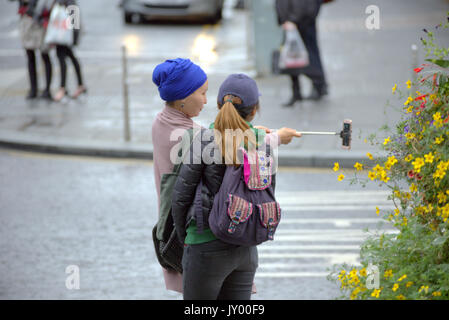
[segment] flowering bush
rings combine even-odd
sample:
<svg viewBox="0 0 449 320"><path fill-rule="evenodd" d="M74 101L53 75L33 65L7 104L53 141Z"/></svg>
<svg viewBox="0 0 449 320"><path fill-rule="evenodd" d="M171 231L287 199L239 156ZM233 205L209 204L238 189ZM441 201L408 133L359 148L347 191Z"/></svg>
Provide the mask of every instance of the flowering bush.
<svg viewBox="0 0 449 320"><path fill-rule="evenodd" d="M368 152L367 157L372 161L362 164L357 162L354 181L364 184L374 181L388 187L392 191L388 198L393 201L395 209L383 212L376 206L376 215L382 215L394 228L394 232L374 233L362 244L360 254L360 266L335 266L328 278L339 284L344 297L352 299L449 299L449 128L448 124L449 116L449 48L441 48L436 45L434 33L425 30L427 37L421 40L426 49L426 63L415 69L416 81L406 81L404 93L396 83L392 89L392 94L398 97L403 114L401 120L393 131L389 131L388 137L379 141L373 134L370 138L372 144L377 143L388 156L375 158ZM359 176L362 169L368 170L367 178ZM436 28L449 29L449 22ZM337 163L333 170L339 171Z"/></svg>

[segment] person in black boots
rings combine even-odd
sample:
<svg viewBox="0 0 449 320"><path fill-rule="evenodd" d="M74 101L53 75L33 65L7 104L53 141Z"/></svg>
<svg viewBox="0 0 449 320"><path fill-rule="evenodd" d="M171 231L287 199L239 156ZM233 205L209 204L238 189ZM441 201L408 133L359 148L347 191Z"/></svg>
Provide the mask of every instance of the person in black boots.
<svg viewBox="0 0 449 320"><path fill-rule="evenodd" d="M49 19L51 6L53 2L52 0L19 0L19 8L18 12L20 16L20 33L23 46L26 52L28 63L28 69L30 84L30 89L26 97L28 99L33 99L38 97L38 80L36 68L36 56L35 51L40 50L41 55L45 68L46 86L40 97L45 99L52 100L50 90L52 75L52 66L49 54L48 55L49 48L44 43L45 32Z"/></svg>
<svg viewBox="0 0 449 320"><path fill-rule="evenodd" d="M303 40L308 52L310 62L308 66L300 69L296 69L290 74L292 89L292 98L283 106L293 106L295 102L303 100L300 84L299 75L303 74L312 80L313 88L311 95L305 99L318 100L329 92L327 90L327 85L322 65L317 41L316 20L322 1L323 0L276 0L276 10L279 24L287 30L289 22L295 24Z"/></svg>
<svg viewBox="0 0 449 320"><path fill-rule="evenodd" d="M61 74L61 84L59 89L55 96L55 101L60 101L67 95L66 84L66 74L67 72L66 57L69 57L73 64L77 76L78 86L75 92L71 97L75 99L87 92L87 88L84 86L83 81L81 69L78 59L75 56L73 52L72 47L64 44L60 44L56 43L56 51L58 59L60 64ZM56 2L63 6L68 7L66 6L76 5L76 0L56 0ZM74 36L73 46L77 45L79 41L80 29L73 28Z"/></svg>

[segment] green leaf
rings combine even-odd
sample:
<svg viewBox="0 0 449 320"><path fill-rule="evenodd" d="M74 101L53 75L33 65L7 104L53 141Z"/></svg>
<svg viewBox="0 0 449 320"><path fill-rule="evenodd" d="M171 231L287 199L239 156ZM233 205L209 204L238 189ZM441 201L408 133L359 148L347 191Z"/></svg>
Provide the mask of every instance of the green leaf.
<svg viewBox="0 0 449 320"><path fill-rule="evenodd" d="M425 59L426 61L431 62L443 68L449 68L449 60L437 59Z"/></svg>

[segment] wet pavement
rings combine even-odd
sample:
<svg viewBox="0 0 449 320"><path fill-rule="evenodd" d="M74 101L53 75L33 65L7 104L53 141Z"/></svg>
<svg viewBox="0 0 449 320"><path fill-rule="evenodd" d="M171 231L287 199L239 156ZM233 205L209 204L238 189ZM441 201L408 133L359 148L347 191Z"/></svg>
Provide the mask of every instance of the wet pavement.
<svg viewBox="0 0 449 320"><path fill-rule="evenodd" d="M157 222L156 198L152 163L144 160L121 160L21 152L0 149L0 204L0 299L182 299L180 294L165 290L161 269L155 256L151 236L151 228ZM357 263L360 244L367 235L361 231L367 226L373 231L382 220L375 214L375 207L392 208L392 203L387 201L385 190L372 183L365 188L349 183L350 171L346 172L348 179L341 182L337 181L337 174L330 169L312 168L280 168L277 175L276 195L282 209L282 219L274 240L258 246L259 264L255 281L258 293L251 297L256 300L333 299L341 295L336 285L326 279L333 265L341 263ZM79 269L79 290L66 283L75 273L65 269L71 265Z"/></svg>

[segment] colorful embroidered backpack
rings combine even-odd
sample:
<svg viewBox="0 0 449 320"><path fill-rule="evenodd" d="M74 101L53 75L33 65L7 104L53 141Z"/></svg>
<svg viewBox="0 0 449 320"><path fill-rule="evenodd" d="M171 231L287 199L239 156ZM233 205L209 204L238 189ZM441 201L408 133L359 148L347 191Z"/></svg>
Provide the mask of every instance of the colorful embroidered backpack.
<svg viewBox="0 0 449 320"><path fill-rule="evenodd" d="M256 151L249 153L242 148L240 150L243 154L243 165L238 167L232 166L227 167L219 192L214 196L214 203L209 216L209 226L216 237L221 240L228 243L245 246L253 246L274 238L274 234L281 218L281 210L279 205L276 201L272 184L272 171L273 159L263 151Z"/></svg>

